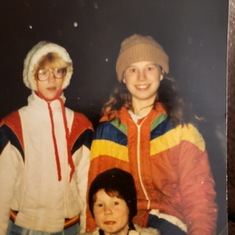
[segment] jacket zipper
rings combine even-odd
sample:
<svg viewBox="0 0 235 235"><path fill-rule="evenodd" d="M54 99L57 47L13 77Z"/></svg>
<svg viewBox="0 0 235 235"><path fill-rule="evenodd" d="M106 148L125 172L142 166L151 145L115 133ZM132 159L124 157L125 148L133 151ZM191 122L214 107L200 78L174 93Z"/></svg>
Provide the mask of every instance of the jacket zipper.
<svg viewBox="0 0 235 235"><path fill-rule="evenodd" d="M150 209L150 201L148 195L148 194L144 185L141 173L140 155L140 143L141 139L140 136L140 132L141 126L143 122L142 121L140 125L136 124L137 126L137 160L138 172L140 183L146 199L148 201L147 205L147 209Z"/></svg>

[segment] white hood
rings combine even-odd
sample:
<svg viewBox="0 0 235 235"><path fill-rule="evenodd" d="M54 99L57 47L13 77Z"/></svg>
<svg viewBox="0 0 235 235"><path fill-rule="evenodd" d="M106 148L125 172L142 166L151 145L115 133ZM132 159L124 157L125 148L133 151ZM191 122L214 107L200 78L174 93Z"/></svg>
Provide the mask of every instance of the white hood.
<svg viewBox="0 0 235 235"><path fill-rule="evenodd" d="M37 90L36 82L34 76L33 71L34 67L42 57L43 56L51 52L53 52L59 54L65 61L71 63L72 65L72 61L66 49L54 43L45 41L41 41L32 48L28 53L24 61L23 80L26 86L27 87L32 90ZM73 71L73 66L71 69L67 71L62 88L63 89L64 89L69 85L70 81Z"/></svg>

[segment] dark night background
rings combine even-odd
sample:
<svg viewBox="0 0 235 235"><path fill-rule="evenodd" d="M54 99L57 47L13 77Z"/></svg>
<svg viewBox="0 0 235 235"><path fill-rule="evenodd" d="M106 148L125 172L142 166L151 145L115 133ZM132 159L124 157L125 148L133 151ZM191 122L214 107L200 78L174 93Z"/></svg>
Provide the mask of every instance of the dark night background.
<svg viewBox="0 0 235 235"><path fill-rule="evenodd" d="M163 46L170 58L170 74L177 79L187 100L192 104L198 116L204 117L204 121L200 124L199 128L206 141L213 174L216 182L217 197L219 208L219 213L217 234L226 234L227 219L226 208L226 138L225 134L226 118L226 56L228 12L228 0L106 0L23 0L5 1L1 0L0 10L0 118L26 104L30 91L24 85L22 81L23 61L27 53L35 43L41 40L53 41L65 47L73 59L74 67L74 73L70 85L65 91L67 106L76 111L83 112L96 126L99 118L102 105L107 99L111 90L117 81L115 71L115 64L121 41L126 37L136 33L147 35L151 35Z"/></svg>

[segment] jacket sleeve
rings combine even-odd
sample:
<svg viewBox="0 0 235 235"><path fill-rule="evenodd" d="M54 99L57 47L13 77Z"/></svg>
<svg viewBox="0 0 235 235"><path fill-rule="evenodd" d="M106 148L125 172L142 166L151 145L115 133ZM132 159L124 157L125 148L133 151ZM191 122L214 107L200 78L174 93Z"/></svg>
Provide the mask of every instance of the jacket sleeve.
<svg viewBox="0 0 235 235"><path fill-rule="evenodd" d="M80 233L84 233L85 232L86 224L86 195L87 191L88 173L90 165L90 148L92 140L93 134L93 128L91 122L83 115L79 113L75 113L74 121L73 126L71 133L72 138L75 140L73 146L72 153L76 155L72 158L77 159L78 163L76 163L77 181L77 186L79 194L80 197L84 206L82 211L80 215Z"/></svg>
<svg viewBox="0 0 235 235"><path fill-rule="evenodd" d="M182 198L183 212L186 219L188 230L188 234L192 235L196 235L200 234L209 235L215 234L217 217L217 213L216 194L214 188L215 185L213 177L211 173L210 165L205 147L205 144L203 139L199 132L193 127L191 125L192 130L189 132L186 131L183 133L187 136L182 139L184 139L181 144L181 150L178 157L179 157L178 173L179 177L179 185ZM187 137L189 133L191 135Z"/></svg>
<svg viewBox="0 0 235 235"><path fill-rule="evenodd" d="M80 160L79 166L77 170L77 175L78 173L77 179L78 177L78 181L77 183L80 196L81 200L82 198L82 203L84 206L82 211L80 215L80 233L84 233L85 232L86 224L86 206L87 208L86 200L87 186L88 178L88 174L90 163L90 150L85 146L83 146L82 149L82 156Z"/></svg>
<svg viewBox="0 0 235 235"><path fill-rule="evenodd" d="M23 166L23 164L22 157L16 148L12 145L11 144L7 137L2 130L1 128L0 130L0 187L1 191L0 196L0 234L6 234L7 229L9 222L10 207L12 199L14 194L14 190L15 184L17 180L18 173Z"/></svg>
<svg viewBox="0 0 235 235"><path fill-rule="evenodd" d="M92 158L94 147L93 143L92 142L91 149L91 159L89 171L88 176L88 182L86 204L87 204L86 213L86 232L90 233L91 232L96 228L96 225L94 220L92 216L90 211L88 198L89 194L89 190L91 183L98 173L98 162L97 160L93 160Z"/></svg>

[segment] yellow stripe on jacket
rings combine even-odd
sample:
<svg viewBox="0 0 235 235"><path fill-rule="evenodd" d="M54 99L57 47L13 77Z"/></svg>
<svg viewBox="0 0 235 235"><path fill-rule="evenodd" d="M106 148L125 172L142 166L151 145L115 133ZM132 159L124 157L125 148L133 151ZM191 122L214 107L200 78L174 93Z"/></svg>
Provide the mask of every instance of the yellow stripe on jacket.
<svg viewBox="0 0 235 235"><path fill-rule="evenodd" d="M205 151L205 143L201 135L198 131L192 124L182 126L180 125L174 129L171 130L159 137L152 140L150 146L151 146L150 153L151 156L155 155L159 153L167 150L173 147L178 145L180 142L185 141L191 143L196 146L202 151Z"/></svg>
<svg viewBox="0 0 235 235"><path fill-rule="evenodd" d="M91 160L92 160L101 155L104 155L112 157L112 156L116 158L117 159L125 161L129 161L128 158L128 151L127 147L119 144L112 141L106 140L94 140L92 144L94 146L92 147Z"/></svg>

